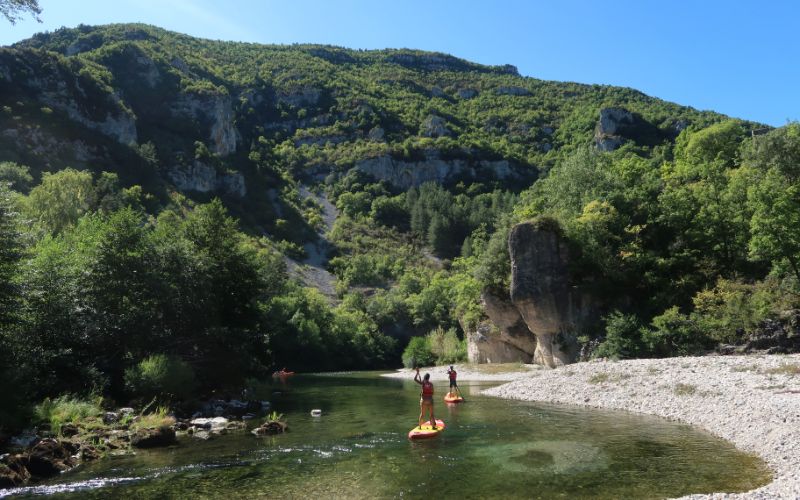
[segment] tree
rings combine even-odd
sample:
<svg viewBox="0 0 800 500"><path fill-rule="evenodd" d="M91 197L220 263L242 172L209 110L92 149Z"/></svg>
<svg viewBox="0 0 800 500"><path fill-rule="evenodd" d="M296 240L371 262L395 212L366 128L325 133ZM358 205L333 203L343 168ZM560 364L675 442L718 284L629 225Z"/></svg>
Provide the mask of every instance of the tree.
<svg viewBox="0 0 800 500"><path fill-rule="evenodd" d="M4 184L0 182L0 330L6 327L16 309L15 305L18 294L15 278L21 254L20 233L17 218L17 214L12 197L12 194Z"/></svg>
<svg viewBox="0 0 800 500"><path fill-rule="evenodd" d="M32 189L25 203L27 214L36 221L40 223L45 230L57 233L70 226L74 226L79 218L90 210L94 203L94 189L92 185L92 174L87 171L79 171L69 168L54 173L43 172L41 184Z"/></svg>
<svg viewBox="0 0 800 500"><path fill-rule="evenodd" d="M22 18L26 14L30 14L39 22L41 22L39 15L42 11L42 10L38 3L38 0L0 0L0 14L4 16L12 25Z"/></svg>
<svg viewBox="0 0 800 500"><path fill-rule="evenodd" d="M745 167L751 176L747 195L747 204L753 214L750 223L751 238L749 243L750 257L757 259L767 259L776 264L788 263L793 273L800 282L800 235L797 230L800 225L800 124L794 123L760 137L755 137L744 152Z"/></svg>

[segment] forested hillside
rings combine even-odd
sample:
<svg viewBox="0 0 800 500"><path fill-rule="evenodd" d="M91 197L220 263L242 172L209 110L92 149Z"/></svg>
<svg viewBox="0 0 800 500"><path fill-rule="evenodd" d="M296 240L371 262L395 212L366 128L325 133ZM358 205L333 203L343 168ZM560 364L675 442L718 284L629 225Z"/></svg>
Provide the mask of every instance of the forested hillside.
<svg viewBox="0 0 800 500"><path fill-rule="evenodd" d="M514 66L486 67L443 54L406 50L358 51L328 46L272 46L196 39L142 24L59 29L0 50L0 305L2 392L20 398L14 409L48 395L102 393L120 400L159 393L154 358L198 393L238 387L280 365L307 371L385 367L410 364L464 360L469 339L487 324L486 294L507 298L511 271L507 235L514 224L534 220L558 233L570 250L570 286L594 296L595 319L572 333L585 356L666 356L709 351L723 344L741 344L765 328L790 334L800 270L800 199L795 169L800 165L800 127L793 123L777 130L665 102L626 88L543 81L518 75Z"/></svg>

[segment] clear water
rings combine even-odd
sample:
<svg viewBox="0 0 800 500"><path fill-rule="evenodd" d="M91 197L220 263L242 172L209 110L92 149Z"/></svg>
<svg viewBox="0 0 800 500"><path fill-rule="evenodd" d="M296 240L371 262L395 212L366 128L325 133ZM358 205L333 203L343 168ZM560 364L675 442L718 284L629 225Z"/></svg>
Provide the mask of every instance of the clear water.
<svg viewBox="0 0 800 500"><path fill-rule="evenodd" d="M660 498L715 491L745 491L767 483L771 477L761 461L700 430L651 417L587 409L500 400L476 394L488 385L462 383L466 404L448 407L441 400L447 384L436 384L436 416L446 421L447 429L434 440L409 442L407 432L415 425L418 413L418 386L409 381L399 381L362 373L349 375L293 377L285 386L276 381L270 391L273 407L286 416L291 432L279 436L258 438L247 433L223 436L207 441L186 438L173 448L138 452L136 456L105 459L69 472L52 482L33 488L15 490L15 494L94 498L318 498ZM309 416L312 408L322 408L322 417ZM0 490L0 497L12 492Z"/></svg>

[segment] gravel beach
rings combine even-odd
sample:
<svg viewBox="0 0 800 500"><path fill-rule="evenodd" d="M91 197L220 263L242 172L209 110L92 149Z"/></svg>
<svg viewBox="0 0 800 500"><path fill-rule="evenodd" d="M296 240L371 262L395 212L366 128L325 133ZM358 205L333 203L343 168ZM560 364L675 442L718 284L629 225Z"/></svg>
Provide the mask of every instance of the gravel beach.
<svg viewBox="0 0 800 500"><path fill-rule="evenodd" d="M714 356L618 361L594 361L569 365L552 370L526 365L503 367L502 373L486 373L487 367L470 365L455 365L460 380L511 382L482 391L487 395L512 399L578 405L650 414L698 426L733 443L741 450L759 455L773 471L773 481L764 487L745 493L731 494L692 495L684 498L744 498L767 499L781 498L800 499L800 355L748 355L744 356ZM429 373L434 381L445 381L447 366L420 370ZM397 378L413 378L414 370L399 370L386 376Z"/></svg>
<svg viewBox="0 0 800 500"><path fill-rule="evenodd" d="M457 372L459 381L485 381L506 382L526 378L531 374L547 370L537 365L515 363L504 365L479 365L457 364L452 365ZM445 382L449 380L447 373L449 365L432 367L420 368L420 374L430 373L432 382ZM389 378L414 379L415 369L400 369L391 373L381 375Z"/></svg>

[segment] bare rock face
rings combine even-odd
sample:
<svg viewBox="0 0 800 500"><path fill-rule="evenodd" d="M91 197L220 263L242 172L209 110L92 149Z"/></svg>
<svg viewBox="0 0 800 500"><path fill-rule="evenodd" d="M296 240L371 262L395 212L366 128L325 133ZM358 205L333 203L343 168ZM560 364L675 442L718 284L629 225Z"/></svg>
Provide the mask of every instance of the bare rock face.
<svg viewBox="0 0 800 500"><path fill-rule="evenodd" d="M280 103L294 107L298 107L310 105L312 106L318 104L322 94L321 90L308 86L303 86L280 91L276 95L276 100Z"/></svg>
<svg viewBox="0 0 800 500"><path fill-rule="evenodd" d="M509 250L511 258L512 276L510 296L530 332L536 337L536 349L532 359L534 363L554 367L574 361L577 355L577 332L581 325L592 313L591 300L570 286L568 270L569 257L567 248L557 227L544 223L527 222L516 225L509 234Z"/></svg>
<svg viewBox="0 0 800 500"><path fill-rule="evenodd" d="M518 362L528 363L532 362L536 351L537 339L528 329L518 309L506 298L497 295L488 290L484 290L481 295L481 302L485 313L488 319L483 321L472 331L468 331L468 357L470 362L477 363L495 363Z"/></svg>
<svg viewBox="0 0 800 500"><path fill-rule="evenodd" d="M376 126L369 130L368 137L371 141L381 142L379 141L384 141L385 136L385 132L383 128L379 126Z"/></svg>
<svg viewBox="0 0 800 500"><path fill-rule="evenodd" d="M179 114L187 116L208 127L208 138L211 142L211 151L221 156L226 156L236 151L239 135L234 124L234 115L230 96L226 93L193 93L180 95L175 111Z"/></svg>
<svg viewBox="0 0 800 500"><path fill-rule="evenodd" d="M475 89L469 88L462 88L457 91L457 94L460 99L465 99L463 100L471 99L477 96L479 92Z"/></svg>
<svg viewBox="0 0 800 500"><path fill-rule="evenodd" d="M626 129L634 125L634 117L632 113L623 108L614 107L601 109L599 118L595 132L595 143L598 149L602 151L613 151L622 145L625 141L624 133Z"/></svg>
<svg viewBox="0 0 800 500"><path fill-rule="evenodd" d="M499 95L525 96L531 95L531 92L529 90L522 87L514 86L501 86L495 89L495 93Z"/></svg>
<svg viewBox="0 0 800 500"><path fill-rule="evenodd" d="M183 167L175 166L168 171L167 175L180 191L195 191L204 193L215 191L233 195L241 198L245 196L246 192L245 180L242 174L237 172L220 174L214 167L199 161L195 161L191 164Z"/></svg>
<svg viewBox="0 0 800 500"><path fill-rule="evenodd" d="M442 183L452 177L464 175L475 177L479 174L489 174L493 177L499 179L513 178L520 174L517 170L508 160L500 160L496 161L484 160L473 162L462 160L444 160L433 157L419 161L408 161L396 160L388 156L373 157L356 163L355 168L373 177L377 180L383 180L400 189L407 189L429 182Z"/></svg>
<svg viewBox="0 0 800 500"><path fill-rule="evenodd" d="M434 115L428 115L423 121L420 128L420 134L425 137L430 137L435 138L450 135L450 132L447 127L447 123L444 118Z"/></svg>

